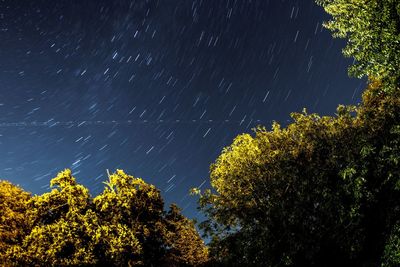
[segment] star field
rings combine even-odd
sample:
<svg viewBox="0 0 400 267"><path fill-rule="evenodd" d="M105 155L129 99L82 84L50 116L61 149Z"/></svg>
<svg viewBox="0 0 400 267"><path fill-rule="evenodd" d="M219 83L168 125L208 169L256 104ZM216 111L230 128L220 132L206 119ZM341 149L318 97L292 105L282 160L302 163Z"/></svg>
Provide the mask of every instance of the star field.
<svg viewBox="0 0 400 267"><path fill-rule="evenodd" d="M78 181L88 186L93 195L99 193L107 176L106 170L121 169L159 187L167 203L176 202L188 217L197 217L196 199L188 195L189 188L209 186L208 177L209 166L234 137L260 124L269 128L273 119L285 125L290 120L289 113L307 108L309 112L333 115L338 104L356 104L366 81L348 78L346 70L351 61L342 57L343 41L332 38L329 32L322 27L322 22L328 19L321 8L311 0L169 0L106 1L102 0L74 1L20 1L2 0L0 7L0 177L21 185L24 189L37 194L48 190L49 182L61 169L71 168Z"/></svg>

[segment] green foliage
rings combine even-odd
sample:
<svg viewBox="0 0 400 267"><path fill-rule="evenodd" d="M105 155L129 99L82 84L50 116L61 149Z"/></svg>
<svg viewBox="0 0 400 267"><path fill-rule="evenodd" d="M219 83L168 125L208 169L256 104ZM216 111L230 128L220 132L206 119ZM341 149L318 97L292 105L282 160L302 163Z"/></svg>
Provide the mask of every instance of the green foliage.
<svg viewBox="0 0 400 267"><path fill-rule="evenodd" d="M396 225L393 230L393 231L389 237L385 247L383 258L382 266L388 267L392 267L399 266L400 264L400 229L399 225Z"/></svg>
<svg viewBox="0 0 400 267"><path fill-rule="evenodd" d="M394 245L385 245L388 239L395 245L396 240L390 237L393 226L400 221L400 193L398 189L400 177L400 96L397 92L384 93L379 82L374 82L363 95L363 104L358 107L339 106L335 117L304 113L292 113L293 122L284 128L274 123L271 132L262 127L255 128L255 135L244 134L235 138L232 145L224 149L209 171L213 189L200 194L200 205L209 218L202 226L211 239L210 253L217 262L231 266L345 266L379 265L386 246L392 259Z"/></svg>
<svg viewBox="0 0 400 267"><path fill-rule="evenodd" d="M224 149L209 171L212 188L202 193L197 189L193 189L192 193L200 196L199 205L209 218L201 226L211 239L210 252L214 262L229 266L399 266L400 182L400 95L398 88L400 79L400 2L396 0L316 0L333 18L323 25L333 32L334 37L347 38L347 44L343 52L346 57L353 57L354 63L349 72L359 78L367 76L370 82L369 88L364 92L362 104L357 107L339 106L335 117L304 113L292 113L293 123L283 128L274 122L271 132L262 127L256 127L254 135L244 134L236 137L231 146Z"/></svg>
<svg viewBox="0 0 400 267"><path fill-rule="evenodd" d="M2 240L0 244L2 264L6 266L167 266L197 266L207 262L208 252L192 222L180 214L179 210L175 205L168 213L163 210L164 206L159 190L140 179L126 174L121 169L111 174L104 191L93 199L85 187L77 183L69 170L65 170L51 180L52 192L33 197L7 182L0 183L1 212L2 218L0 227Z"/></svg>
<svg viewBox="0 0 400 267"><path fill-rule="evenodd" d="M378 79L389 82L391 84L396 83L398 86L400 77L398 67L400 64L400 4L399 0L317 0L317 3L323 6L326 12L332 16L332 20L326 23L324 26L333 32L334 37L347 38L347 45L343 51L345 56L352 57L355 59L355 63L350 69L350 73L358 77L368 76L370 78ZM388 85L388 88L393 88Z"/></svg>

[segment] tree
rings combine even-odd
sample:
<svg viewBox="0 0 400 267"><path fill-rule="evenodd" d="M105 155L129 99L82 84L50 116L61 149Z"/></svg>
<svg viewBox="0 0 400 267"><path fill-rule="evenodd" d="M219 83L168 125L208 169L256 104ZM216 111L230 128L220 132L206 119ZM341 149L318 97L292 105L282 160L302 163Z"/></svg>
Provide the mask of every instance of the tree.
<svg viewBox="0 0 400 267"><path fill-rule="evenodd" d="M350 69L350 73L358 77L362 77L366 76L370 78L379 79L393 85L386 87L392 89L399 84L400 74L398 68L400 64L400 2L396 0L317 0L316 2L324 7L325 11L332 16L332 20L326 23L324 26L333 32L334 37L347 38L347 45L343 51L345 56L354 58L355 63Z"/></svg>
<svg viewBox="0 0 400 267"><path fill-rule="evenodd" d="M164 204L159 191L155 186L147 184L141 179L125 174L122 170L117 170L117 172L111 175L104 191L94 199L97 214L99 214L102 220L108 222L112 225L125 225L134 232L142 249L140 257L141 263L147 266L198 266L206 263L208 258L207 250L192 221L184 217L177 206L173 204L167 214L163 211ZM125 255L123 259L127 259L129 255Z"/></svg>
<svg viewBox="0 0 400 267"><path fill-rule="evenodd" d="M126 174L121 169L110 175L103 192L94 198L91 197L87 188L77 183L69 169L59 173L56 178L51 180L52 191L41 195L28 198L20 216L26 221L26 226L24 231L17 240L7 243L4 247L2 256L6 266L162 266L169 262L171 266L194 266L202 264L207 258L206 249L193 225L181 214L177 223L183 227L170 227L173 223L170 214L163 211L164 205L159 190L140 179ZM2 194L0 186L0 197L4 196L6 202L13 200L13 196ZM8 183L9 188L17 188ZM173 251L169 248L179 248ZM181 259L188 260L189 264ZM193 245L185 243L190 243L194 241ZM0 230L4 227L2 223Z"/></svg>
<svg viewBox="0 0 400 267"><path fill-rule="evenodd" d="M212 240L210 250L211 255L217 262L231 266L249 265L262 266L362 266L368 264L378 266L385 252L394 247L386 243L397 244L394 228L400 220L400 93L385 93L380 82L374 82L364 94L363 104L357 107L339 106L335 117L326 116L321 117L316 114L292 113L293 122L284 128L274 122L271 132L262 127L255 128L255 135L244 134L235 138L232 145L224 149L210 170L210 178L213 189L201 193L200 206L209 217L202 225Z"/></svg>
<svg viewBox="0 0 400 267"><path fill-rule="evenodd" d="M165 218L168 235L167 241L168 247L166 257L168 266L197 266L206 264L208 261L208 249L205 247L204 242L200 237L197 232L194 221L192 221L183 216L179 207L174 204L172 204Z"/></svg>
<svg viewBox="0 0 400 267"><path fill-rule="evenodd" d="M355 58L349 73L361 78L367 75L370 85L363 95L363 102L357 107L339 106L335 117L304 113L292 113L293 122L284 128L274 122L271 132L262 127L256 127L254 135L244 134L237 137L229 147L225 148L210 169L211 188L202 193L195 188L194 193L200 194L199 206L209 218L201 225L211 239L210 250L213 261L230 266L250 265L261 266L384 266L399 266L400 179L400 94L398 89L400 78L400 2L396 0L316 0L333 18L324 25L337 37L347 38L347 45L343 51L345 56Z"/></svg>
<svg viewBox="0 0 400 267"><path fill-rule="evenodd" d="M31 197L29 193L26 192L19 187L12 184L6 181L0 181L0 265L4 264L3 260L4 260L7 247L20 243L28 228L26 224L25 215L27 211L27 203Z"/></svg>
<svg viewBox="0 0 400 267"><path fill-rule="evenodd" d="M126 227L130 231L137 241L140 246L139 257L131 254L129 249L119 257L119 261L113 264L120 266L127 265L129 259L134 260L139 260L138 264L152 265L160 265L163 257L165 253L164 242L163 206L164 204L159 191L152 185L147 184L141 179L126 174L121 170L117 170L117 172L109 176L109 181L103 192L93 200L95 209L102 221L112 225L120 225ZM110 255L108 261L112 260L115 256ZM105 245L106 251L110 251Z"/></svg>
<svg viewBox="0 0 400 267"><path fill-rule="evenodd" d="M72 175L70 170L65 170L57 175L50 183L52 187L56 187L52 191L32 198L29 203L29 208L26 215L30 230L21 243L17 244L7 251L10 262L18 266L59 266L82 265L93 265L97 263L94 247L93 238L95 237L93 228L96 224L97 220L96 216L90 208L90 196L87 189L83 186L76 183L75 179Z"/></svg>
<svg viewBox="0 0 400 267"><path fill-rule="evenodd" d="M400 229L399 225L396 225L393 229L393 230L386 243L384 253L382 266L388 266L392 267L399 266L400 264Z"/></svg>

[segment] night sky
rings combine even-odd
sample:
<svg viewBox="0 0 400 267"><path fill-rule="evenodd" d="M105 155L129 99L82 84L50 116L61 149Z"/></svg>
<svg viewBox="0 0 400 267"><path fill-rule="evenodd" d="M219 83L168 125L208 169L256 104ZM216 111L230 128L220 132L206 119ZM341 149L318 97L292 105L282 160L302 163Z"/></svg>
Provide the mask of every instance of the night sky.
<svg viewBox="0 0 400 267"><path fill-rule="evenodd" d="M308 111L332 116L338 104L357 104L366 81L348 78L347 67L352 61L341 56L344 40L332 39L331 34L320 25L328 18L322 9L311 0L140 0L132 1L88 0L84 1L64 0L32 1L0 0L0 178L8 180L35 194L47 192L50 179L65 168L71 168L78 181L89 187L93 195L100 193L107 178L106 170L121 169L158 187L167 203L175 202L184 209L184 214L190 217L197 217L196 198L188 195L189 189L197 186L207 187L209 166L226 146L240 133L248 133L258 124L270 127L273 119L284 125L290 120L289 114L306 107Z"/></svg>

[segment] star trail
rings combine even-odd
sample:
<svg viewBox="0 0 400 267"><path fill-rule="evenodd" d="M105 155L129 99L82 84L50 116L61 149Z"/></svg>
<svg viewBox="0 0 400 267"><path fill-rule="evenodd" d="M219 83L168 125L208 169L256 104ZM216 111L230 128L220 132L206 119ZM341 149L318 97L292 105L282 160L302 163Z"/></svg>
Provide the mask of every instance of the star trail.
<svg viewBox="0 0 400 267"><path fill-rule="evenodd" d="M334 114L338 104L356 104L366 81L348 78L346 70L351 61L342 57L343 40L334 40L321 23L328 18L313 0L165 0L107 1L103 0L73 1L57 0L18 1L0 0L0 177L20 185L30 192L39 194L48 189L50 179L65 168L71 168L78 181L89 187L93 196L101 191L109 170L121 169L159 187L167 203L176 202L188 217L197 217L196 199L187 194L192 187L207 187L209 166L238 133L250 133L254 126L263 125L269 128L274 120L284 125L290 122L290 112L300 112L305 107L308 111L328 115Z"/></svg>

